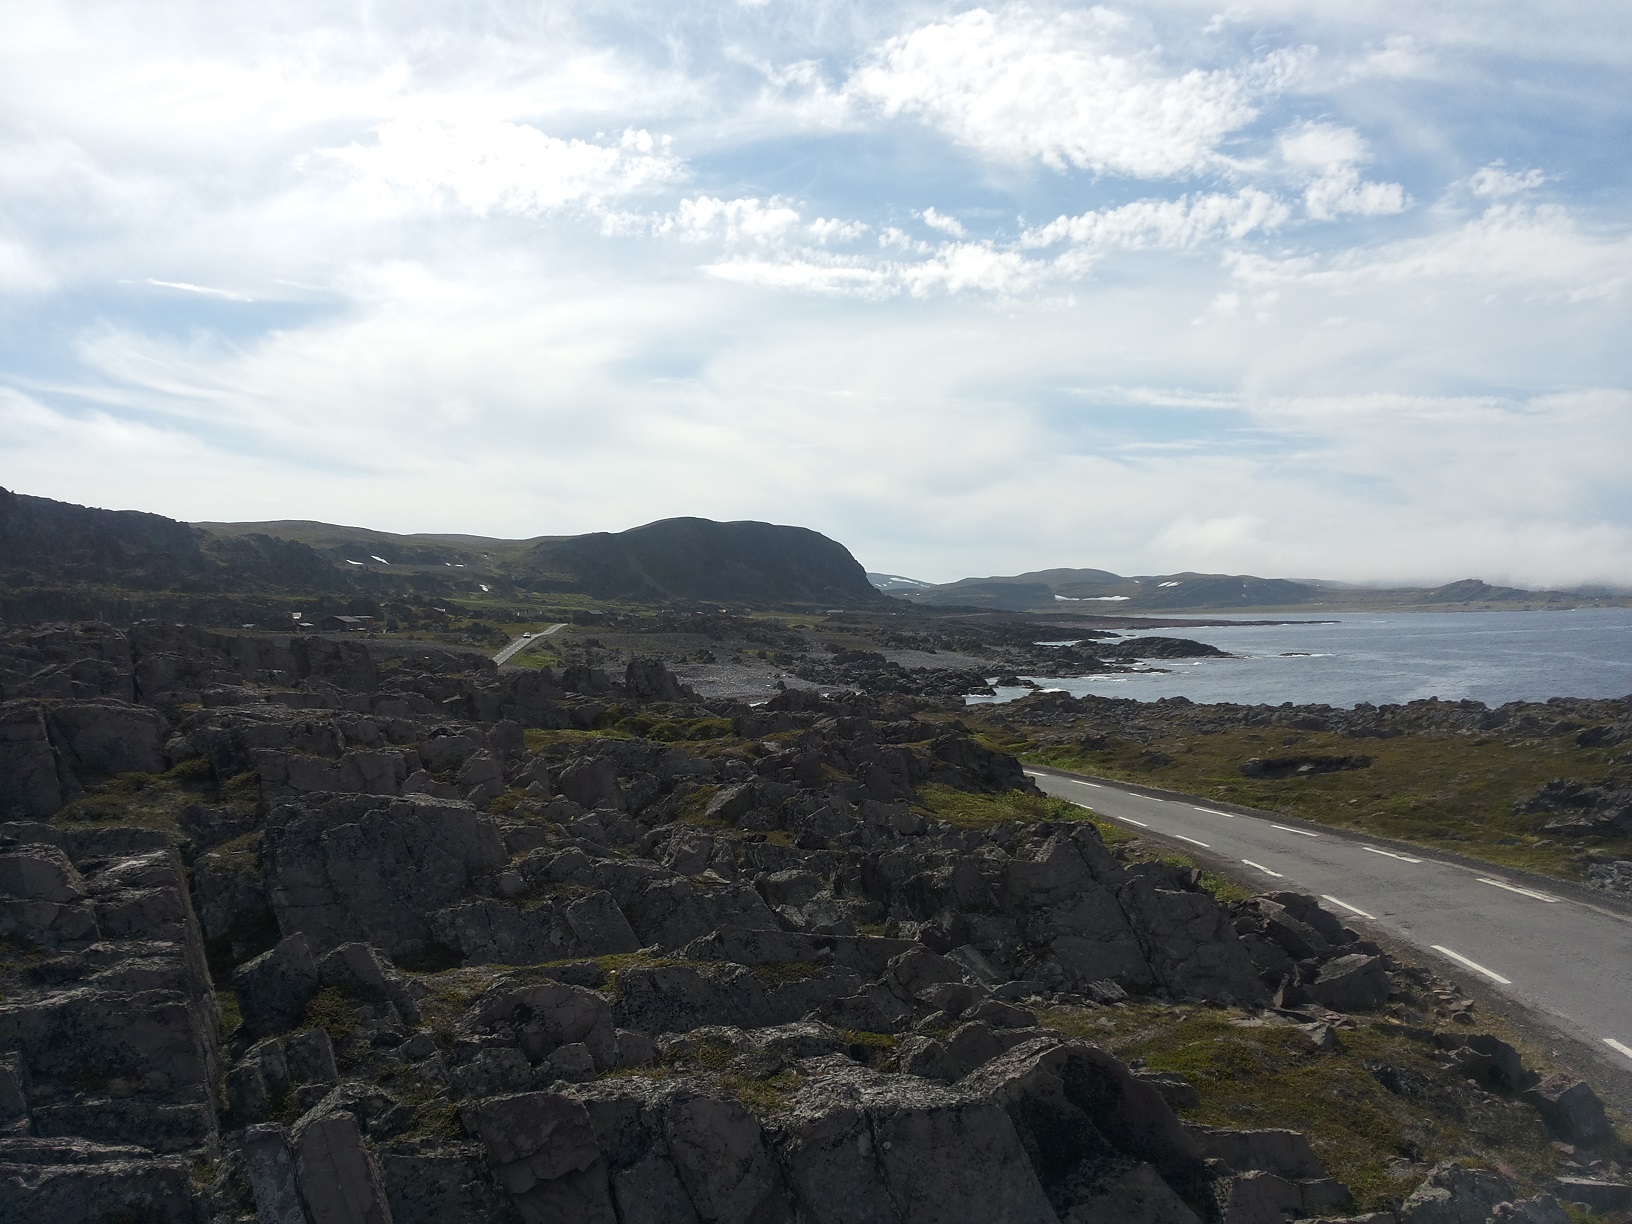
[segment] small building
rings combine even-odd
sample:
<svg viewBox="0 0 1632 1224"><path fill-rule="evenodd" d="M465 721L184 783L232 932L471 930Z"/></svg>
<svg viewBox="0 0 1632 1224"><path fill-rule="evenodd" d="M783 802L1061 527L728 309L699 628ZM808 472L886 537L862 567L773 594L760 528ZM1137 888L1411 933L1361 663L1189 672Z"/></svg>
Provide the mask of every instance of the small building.
<svg viewBox="0 0 1632 1224"><path fill-rule="evenodd" d="M322 619L319 624L319 628L324 631L371 631L375 625L375 617L369 616L331 615Z"/></svg>

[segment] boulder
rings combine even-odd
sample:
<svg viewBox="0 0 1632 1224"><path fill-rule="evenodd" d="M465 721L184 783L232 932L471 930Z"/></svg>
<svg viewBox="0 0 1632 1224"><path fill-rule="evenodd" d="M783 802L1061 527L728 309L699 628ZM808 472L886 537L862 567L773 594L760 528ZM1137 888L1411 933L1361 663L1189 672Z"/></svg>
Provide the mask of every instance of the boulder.
<svg viewBox="0 0 1632 1224"><path fill-rule="evenodd" d="M1382 957L1358 953L1352 953L1332 960L1321 966L1318 977L1304 987L1305 993L1315 1002L1338 1011L1354 1012L1372 1010L1387 1000L1391 987Z"/></svg>
<svg viewBox="0 0 1632 1224"><path fill-rule="evenodd" d="M630 660L625 673L625 688L629 696L637 702L661 701L678 702L686 700L687 692L660 659L645 657L637 657Z"/></svg>
<svg viewBox="0 0 1632 1224"><path fill-rule="evenodd" d="M286 1131L280 1125L264 1123L248 1127L244 1140L244 1160L256 1208L256 1217L259 1224L310 1224L300 1199L294 1154Z"/></svg>
<svg viewBox="0 0 1632 1224"><path fill-rule="evenodd" d="M1497 1204L1512 1201L1515 1188L1506 1177L1493 1171L1469 1169L1452 1162L1442 1162L1434 1167L1421 1185L1405 1201L1399 1210L1403 1224L1485 1224Z"/></svg>
<svg viewBox="0 0 1632 1224"><path fill-rule="evenodd" d="M619 783L616 765L608 758L577 759L563 769L557 779L557 788L560 794L584 808L591 809L601 806L620 811L625 808L625 799Z"/></svg>
<svg viewBox="0 0 1632 1224"><path fill-rule="evenodd" d="M273 1036L288 1031L301 1023L306 1006L317 993L321 984L317 966L305 939L297 934L283 940L275 947L239 967L233 974L233 985L246 1032L253 1037Z"/></svg>
<svg viewBox="0 0 1632 1224"><path fill-rule="evenodd" d="M1561 1074L1546 1077L1521 1097L1537 1110L1550 1134L1561 1141L1594 1146L1611 1138L1612 1133L1601 1101L1586 1083Z"/></svg>
<svg viewBox="0 0 1632 1224"><path fill-rule="evenodd" d="M1265 1002L1268 994L1258 977L1248 951L1237 936L1226 912L1207 893L1158 889L1145 878L1132 879L1118 893L1124 911L1128 913L1156 979L1178 996L1250 1004Z"/></svg>
<svg viewBox="0 0 1632 1224"><path fill-rule="evenodd" d="M1583 1205L1594 1213L1608 1213L1622 1211L1632 1206L1632 1187L1625 1183L1585 1178L1559 1178L1555 1184L1555 1194L1563 1202Z"/></svg>
<svg viewBox="0 0 1632 1224"><path fill-rule="evenodd" d="M489 1164L523 1220L533 1222L582 1220L586 1224L611 1224L615 1221L605 1169L585 1105L559 1094L537 1092L487 1098L468 1110L467 1124L484 1146Z"/></svg>
<svg viewBox="0 0 1632 1224"><path fill-rule="evenodd" d="M514 1044L530 1063L538 1064L566 1045L582 1044L599 1070L610 1070L619 1064L619 1049L610 1006L602 996L590 990L554 981L521 987L502 987L483 996L459 1024L458 1031L485 1039L500 1039Z"/></svg>
<svg viewBox="0 0 1632 1224"><path fill-rule="evenodd" d="M366 1146L356 1118L349 1111L337 1110L296 1126L294 1138L297 1151L296 1168L298 1182L311 1224L394 1224L374 1159Z"/></svg>

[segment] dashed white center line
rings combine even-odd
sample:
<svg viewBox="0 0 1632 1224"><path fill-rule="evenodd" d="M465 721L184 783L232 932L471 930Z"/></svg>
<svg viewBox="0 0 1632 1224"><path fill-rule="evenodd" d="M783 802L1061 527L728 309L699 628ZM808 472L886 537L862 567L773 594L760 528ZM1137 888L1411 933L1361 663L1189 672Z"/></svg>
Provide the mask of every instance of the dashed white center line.
<svg viewBox="0 0 1632 1224"><path fill-rule="evenodd" d="M1170 835L1176 838L1204 848L1211 848L1208 844L1187 836L1175 833Z"/></svg>
<svg viewBox="0 0 1632 1224"><path fill-rule="evenodd" d="M1271 827L1280 830L1310 837L1318 837L1318 834L1311 832L1277 824L1272 824Z"/></svg>
<svg viewBox="0 0 1632 1224"><path fill-rule="evenodd" d="M1194 807L1193 810L1199 812L1233 819L1236 818L1236 814L1221 811L1217 810L1198 807Z"/></svg>
<svg viewBox="0 0 1632 1224"><path fill-rule="evenodd" d="M1362 846L1361 848L1369 852L1393 858L1397 860L1415 864L1422 863L1421 859L1415 858L1381 849L1368 846Z"/></svg>
<svg viewBox="0 0 1632 1224"><path fill-rule="evenodd" d="M1375 916L1361 909L1330 895L1323 895L1322 899L1360 916L1370 919L1375 920Z"/></svg>
<svg viewBox="0 0 1632 1224"><path fill-rule="evenodd" d="M1632 1048L1613 1038L1603 1038L1604 1043L1631 1059L1632 1057Z"/></svg>
<svg viewBox="0 0 1632 1224"><path fill-rule="evenodd" d="M1268 875L1275 878L1284 878L1283 874L1275 871L1254 861L1242 859L1242 863Z"/></svg>
<svg viewBox="0 0 1632 1224"><path fill-rule="evenodd" d="M1478 877L1479 882L1548 903L1558 903L1560 899L1548 894L1512 885L1508 883L1490 878Z"/></svg>
<svg viewBox="0 0 1632 1224"><path fill-rule="evenodd" d="M1440 945L1430 945L1433 949L1482 974L1501 984L1512 984L1510 980L1447 947Z"/></svg>

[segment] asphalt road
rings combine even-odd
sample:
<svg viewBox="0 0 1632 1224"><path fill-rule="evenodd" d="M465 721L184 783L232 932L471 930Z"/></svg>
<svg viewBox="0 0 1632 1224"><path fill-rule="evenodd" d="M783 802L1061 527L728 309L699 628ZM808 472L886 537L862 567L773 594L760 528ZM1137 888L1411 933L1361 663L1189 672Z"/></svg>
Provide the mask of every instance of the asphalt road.
<svg viewBox="0 0 1632 1224"><path fill-rule="evenodd" d="M566 622L551 625L543 630L529 637L517 638L496 654L493 658L495 663L502 666L523 649L544 638L549 636L566 627Z"/></svg>
<svg viewBox="0 0 1632 1224"><path fill-rule="evenodd" d="M1151 796L1104 781L1027 768L1039 787L1146 835L1154 835L1264 892L1283 888L1317 895L1351 926L1416 947L1441 975L1455 982L1475 982L1593 1050L1599 1062L1623 1078L1632 1073L1632 918L1573 893L1586 891L1500 870L1449 861L1432 853L1285 818L1252 815L1195 800Z"/></svg>

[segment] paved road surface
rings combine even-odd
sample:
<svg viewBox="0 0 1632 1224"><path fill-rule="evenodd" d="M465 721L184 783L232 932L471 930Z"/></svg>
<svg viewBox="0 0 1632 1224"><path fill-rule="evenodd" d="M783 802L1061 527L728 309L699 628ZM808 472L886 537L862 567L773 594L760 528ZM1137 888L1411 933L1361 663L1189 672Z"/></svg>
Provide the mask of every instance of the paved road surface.
<svg viewBox="0 0 1632 1224"><path fill-rule="evenodd" d="M1476 980L1591 1047L1607 1065L1632 1074L1632 918L1575 894L1585 890L1540 884L1532 877L1448 861L1426 852L1285 818L1255 816L1208 805L1206 801L1153 797L1109 782L1027 768L1040 788L1145 834L1158 835L1202 861L1231 868L1230 875L1268 890L1281 887L1322 896L1327 906L1357 929L1371 928L1417 947L1442 975L1454 981Z"/></svg>
<svg viewBox="0 0 1632 1224"><path fill-rule="evenodd" d="M494 656L494 662L501 666L526 647L541 639L549 636L566 627L566 623L556 623L529 637L517 638Z"/></svg>

